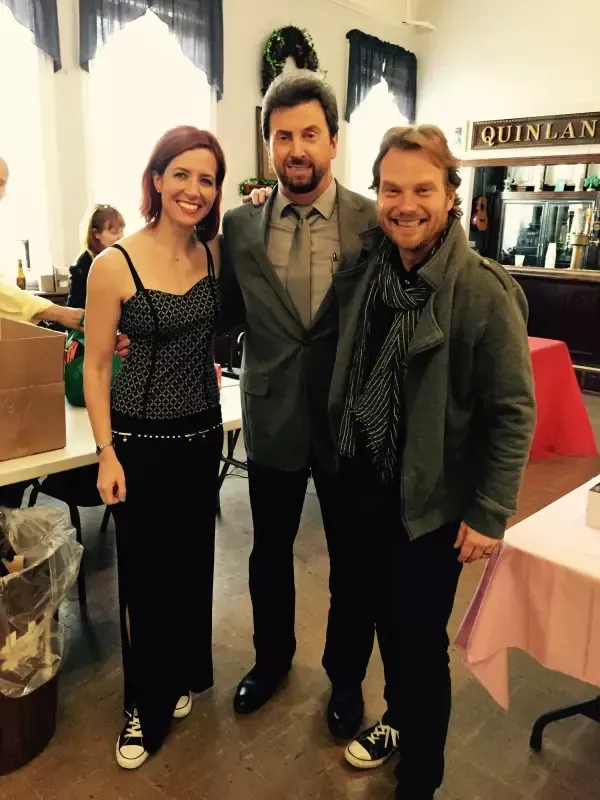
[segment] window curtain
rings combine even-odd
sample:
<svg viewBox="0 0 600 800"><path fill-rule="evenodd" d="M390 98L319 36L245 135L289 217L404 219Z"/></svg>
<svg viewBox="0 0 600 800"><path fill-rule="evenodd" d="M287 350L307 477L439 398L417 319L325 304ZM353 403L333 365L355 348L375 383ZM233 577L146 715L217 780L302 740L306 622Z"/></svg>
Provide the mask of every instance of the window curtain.
<svg viewBox="0 0 600 800"><path fill-rule="evenodd" d="M0 0L0 3L8 7L18 22L33 33L35 45L53 60L55 72L61 69L61 63L56 0Z"/></svg>
<svg viewBox="0 0 600 800"><path fill-rule="evenodd" d="M415 121L416 101L417 61L415 55L399 46L384 42L375 37L354 29L347 34L350 44L348 87L345 119L349 122L353 111L365 100L371 89L385 79L401 114L411 123Z"/></svg>
<svg viewBox="0 0 600 800"><path fill-rule="evenodd" d="M103 43L113 34L130 22L142 16L150 9L162 21L167 24L178 41L184 54L192 63L206 74L209 84L216 91L217 99L221 99L223 91L223 23L222 0L80 0L80 66L89 71L89 63L96 54L99 44Z"/></svg>

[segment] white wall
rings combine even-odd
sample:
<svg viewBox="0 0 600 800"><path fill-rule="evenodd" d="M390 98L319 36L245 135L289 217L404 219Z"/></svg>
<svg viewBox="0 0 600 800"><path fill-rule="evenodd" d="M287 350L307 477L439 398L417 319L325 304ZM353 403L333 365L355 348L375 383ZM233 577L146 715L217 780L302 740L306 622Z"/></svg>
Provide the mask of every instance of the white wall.
<svg viewBox="0 0 600 800"><path fill-rule="evenodd" d="M224 97L217 106L216 129L227 157L228 171L224 194L224 210L239 203L238 183L257 174L255 107L261 104L260 67L264 45L271 32L277 28L292 24L307 29L313 37L322 67L338 98L341 119L344 115L347 83L348 51L347 32L354 28L414 50L420 43L400 21L404 10L404 0L305 0L301 3L292 0L224 0L224 29L225 51ZM90 200L84 109L89 78L78 66L78 0L58 0L59 20L63 69L53 77L45 76L47 90L43 99L47 143L53 262L58 266L67 266L80 253L79 224ZM346 172L346 151L343 126L335 174L343 182ZM106 101L110 103L110 92L119 88L108 89Z"/></svg>
<svg viewBox="0 0 600 800"><path fill-rule="evenodd" d="M419 62L418 121L438 124L448 135L467 122L555 114L600 111L597 34L600 29L600 0L570 0L568 4L547 0L505 0L483 3L479 0L429 0L426 12L438 29L424 39ZM571 152L598 152L600 147L579 147L530 148L529 154L538 156ZM524 150L503 150L502 155L523 155ZM483 158L488 151L474 151L473 157Z"/></svg>
<svg viewBox="0 0 600 800"><path fill-rule="evenodd" d="M327 79L337 95L341 120L345 113L349 45L345 34L354 28L413 50L418 43L408 30L400 24L401 0L375 0L372 4L363 0L301 0L251 0L224 0L225 57L224 96L217 108L217 132L228 160L228 177L224 194L225 209L239 203L238 184L246 178L256 176L257 171L255 109L262 101L260 89L260 67L264 43L273 30L290 24L307 29L313 38L321 66L327 73ZM345 124L341 129L340 146L335 166L336 176L343 182L346 172ZM358 7L371 8L374 17L352 10L354 3ZM383 22L383 16L387 13L389 22Z"/></svg>

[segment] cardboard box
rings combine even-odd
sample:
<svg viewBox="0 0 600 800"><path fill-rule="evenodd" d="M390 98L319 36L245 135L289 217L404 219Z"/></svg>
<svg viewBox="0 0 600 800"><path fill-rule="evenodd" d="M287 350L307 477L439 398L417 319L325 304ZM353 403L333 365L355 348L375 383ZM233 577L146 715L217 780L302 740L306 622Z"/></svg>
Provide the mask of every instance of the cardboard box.
<svg viewBox="0 0 600 800"><path fill-rule="evenodd" d="M590 489L588 495L586 522L589 527L600 529L600 482Z"/></svg>
<svg viewBox="0 0 600 800"><path fill-rule="evenodd" d="M54 275L40 275L39 290L43 293L55 293L55 279Z"/></svg>
<svg viewBox="0 0 600 800"><path fill-rule="evenodd" d="M0 319L0 461L63 448L66 443L65 395L64 390L64 353L65 335L50 330L23 323Z"/></svg>

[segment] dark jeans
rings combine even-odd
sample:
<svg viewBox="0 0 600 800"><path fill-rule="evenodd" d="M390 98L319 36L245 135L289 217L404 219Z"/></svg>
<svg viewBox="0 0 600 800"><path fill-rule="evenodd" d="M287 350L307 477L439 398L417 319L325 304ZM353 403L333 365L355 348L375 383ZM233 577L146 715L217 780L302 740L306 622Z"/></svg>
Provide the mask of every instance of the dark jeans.
<svg viewBox="0 0 600 800"><path fill-rule="evenodd" d="M459 525L451 523L412 542L401 521L400 493L398 487L380 485L364 471L343 470L343 480L349 509L348 523L356 556L368 576L369 587L367 591L376 625L377 636L384 667L387 710L383 721L399 731L400 760L396 769L398 798L405 800L432 800L436 789L441 785L444 772L444 753L451 708L451 689L448 651L449 641L446 629L453 605L461 568L454 545Z"/></svg>
<svg viewBox="0 0 600 800"><path fill-rule="evenodd" d="M272 469L250 461L248 465L250 498L254 528L254 545L250 560L250 590L253 607L256 662L258 668L276 676L289 671L296 650L295 627L295 590L293 549L300 521L309 475L312 474L321 509L330 560L330 592L331 598L323 665L332 683L355 685L363 680L373 647L374 627L364 602L362 576L352 554L344 528L340 525L339 478L327 472L314 463L300 471L288 472Z"/></svg>

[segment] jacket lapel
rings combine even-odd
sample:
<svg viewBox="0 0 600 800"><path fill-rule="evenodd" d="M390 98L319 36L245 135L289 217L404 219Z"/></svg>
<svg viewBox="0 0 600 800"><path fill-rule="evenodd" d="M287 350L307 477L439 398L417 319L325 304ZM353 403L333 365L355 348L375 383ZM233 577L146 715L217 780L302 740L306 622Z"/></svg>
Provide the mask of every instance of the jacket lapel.
<svg viewBox="0 0 600 800"><path fill-rule="evenodd" d="M357 263L363 248L363 242L360 235L370 226L372 219L369 212L357 204L351 193L337 182L337 195L340 247L340 261L336 274L353 268ZM333 280L332 285L325 296L312 323L314 327L328 309L334 297Z"/></svg>
<svg viewBox="0 0 600 800"><path fill-rule="evenodd" d="M452 263L457 263L457 259L453 257L456 252L468 246L461 226L458 220L455 220L440 248L420 270L420 275L424 282L428 284L432 291L432 295L426 305L420 318L407 352L407 361L419 353L435 348L443 342L445 337L436 317L435 309L437 296L437 291L452 268Z"/></svg>
<svg viewBox="0 0 600 800"><path fill-rule="evenodd" d="M301 328L303 326L298 313L285 288L276 273L268 257L266 247L269 222L276 192L275 190L270 196L264 206L251 208L250 217L248 247L249 251L276 295Z"/></svg>
<svg viewBox="0 0 600 800"><path fill-rule="evenodd" d="M414 356L425 351L435 348L444 341L444 335L437 321L434 311L434 302L435 294L433 294L427 302L419 319L414 333L409 345L406 357L407 362Z"/></svg>
<svg viewBox="0 0 600 800"><path fill-rule="evenodd" d="M350 269L356 265L363 249L363 241L360 235L372 225L372 212L357 204L351 193L338 183L338 207L341 254L341 262L337 271Z"/></svg>

